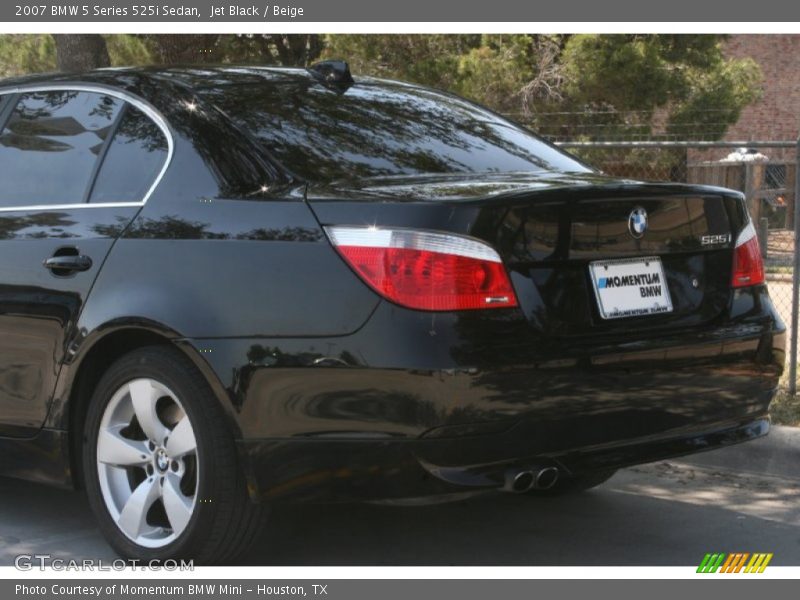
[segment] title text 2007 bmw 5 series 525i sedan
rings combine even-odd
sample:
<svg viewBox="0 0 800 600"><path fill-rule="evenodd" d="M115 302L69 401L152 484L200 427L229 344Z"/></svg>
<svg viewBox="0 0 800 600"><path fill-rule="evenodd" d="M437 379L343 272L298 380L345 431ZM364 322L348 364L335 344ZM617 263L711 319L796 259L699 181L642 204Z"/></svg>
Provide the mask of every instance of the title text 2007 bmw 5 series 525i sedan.
<svg viewBox="0 0 800 600"><path fill-rule="evenodd" d="M326 62L304 69L205 67L121 69L0 81L0 473L85 490L102 531L119 555L146 560L183 557L205 562L233 561L261 531L267 505L277 502L362 500L414 503L494 490L537 496L582 490L601 484L620 467L730 445L767 434L768 408L783 366L785 329L768 296L757 238L741 194L721 188L637 182L606 177L511 122L455 96L399 82L352 77L344 62Z"/></svg>

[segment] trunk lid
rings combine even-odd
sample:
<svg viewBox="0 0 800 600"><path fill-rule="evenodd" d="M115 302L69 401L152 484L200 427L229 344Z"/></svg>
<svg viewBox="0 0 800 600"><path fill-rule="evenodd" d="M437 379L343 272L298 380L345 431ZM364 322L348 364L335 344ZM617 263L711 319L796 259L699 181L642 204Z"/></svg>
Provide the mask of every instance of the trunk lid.
<svg viewBox="0 0 800 600"><path fill-rule="evenodd" d="M499 253L509 271L522 308L532 326L545 334L560 336L632 332L636 327L659 328L695 327L719 318L731 300L731 272L734 242L747 219L740 193L718 188L677 184L652 184L607 178L592 174L505 174L480 178L437 176L368 181L357 187L338 188L334 186L309 190L308 199L323 224L364 224L450 231L479 238L491 244ZM631 262L634 276L642 258L659 263L664 282L649 277L615 282L630 285L635 292L650 293L637 288L663 284L672 309L667 312L610 319L600 305L598 278L591 275L612 264ZM646 215L646 232L632 231L630 222L634 213Z"/></svg>
<svg viewBox="0 0 800 600"><path fill-rule="evenodd" d="M606 195L516 204L499 211L485 212L473 230L497 248L512 276L516 288L530 297L523 304L528 307L527 316L537 328L552 334L565 335L614 330L629 331L631 327L692 327L708 322L724 312L730 302L733 244L741 225L730 202L720 195L689 193L685 190L657 193L642 190L641 194L613 197ZM637 300L657 291L669 308L663 312L610 318L608 306L604 310L600 303L601 288L605 283L602 273L615 265L631 265L628 269L608 278L608 284L626 288L625 293L637 306L651 303ZM640 214L646 214L647 229L637 238L630 223ZM651 262L660 262L660 271L648 268Z"/></svg>

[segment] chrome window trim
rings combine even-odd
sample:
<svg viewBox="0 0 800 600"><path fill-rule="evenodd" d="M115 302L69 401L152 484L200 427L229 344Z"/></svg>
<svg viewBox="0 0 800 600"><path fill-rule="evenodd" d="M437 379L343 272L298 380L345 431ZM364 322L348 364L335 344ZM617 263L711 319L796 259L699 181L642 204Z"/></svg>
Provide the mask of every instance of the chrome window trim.
<svg viewBox="0 0 800 600"><path fill-rule="evenodd" d="M174 139L166 120L160 112L151 105L139 97L115 88L101 85L79 84L55 84L41 84L23 85L7 88L0 88L0 96L34 92L65 91L73 91L103 94L117 98L134 106L155 122L164 135L167 141L167 156L161 169L142 199L138 202L100 203L93 204L88 202L72 204L34 205L7 207L0 207L0 213L7 212L59 210L72 209L96 208L139 207L144 206L163 178L171 162L174 152Z"/></svg>

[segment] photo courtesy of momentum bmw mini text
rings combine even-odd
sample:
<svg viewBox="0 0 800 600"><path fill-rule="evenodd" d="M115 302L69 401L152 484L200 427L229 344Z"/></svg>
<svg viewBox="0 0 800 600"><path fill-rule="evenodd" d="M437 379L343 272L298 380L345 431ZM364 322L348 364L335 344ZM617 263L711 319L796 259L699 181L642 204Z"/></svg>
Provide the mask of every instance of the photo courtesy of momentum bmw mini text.
<svg viewBox="0 0 800 600"><path fill-rule="evenodd" d="M800 577L800 397L797 393L800 307L800 69L800 8L732 1L722 14L705 2L644 6L624 0L611 7L574 0L555 6L492 3L375 4L359 0L282 5L205 1L145 5L120 0L85 4L56 1L0 7L0 597L57 598L326 597L336 600L509 596L536 594L677 597L702 586L735 598Z"/></svg>

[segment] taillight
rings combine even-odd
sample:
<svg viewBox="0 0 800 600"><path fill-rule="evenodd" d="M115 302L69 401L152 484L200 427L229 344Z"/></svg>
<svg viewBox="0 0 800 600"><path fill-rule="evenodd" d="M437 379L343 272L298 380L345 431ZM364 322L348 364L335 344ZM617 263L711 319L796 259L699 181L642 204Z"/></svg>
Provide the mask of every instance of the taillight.
<svg viewBox="0 0 800 600"><path fill-rule="evenodd" d="M404 229L386 229L371 227L353 227L333 226L325 229L334 246L353 269L367 284L388 300L409 308L432 311L447 311L517 307L517 300L507 273L497 252L487 244L474 239L450 234Z"/></svg>
<svg viewBox="0 0 800 600"><path fill-rule="evenodd" d="M764 283L765 279L763 261L755 228L751 221L742 231L737 238L734 251L732 284L734 288L750 286Z"/></svg>

